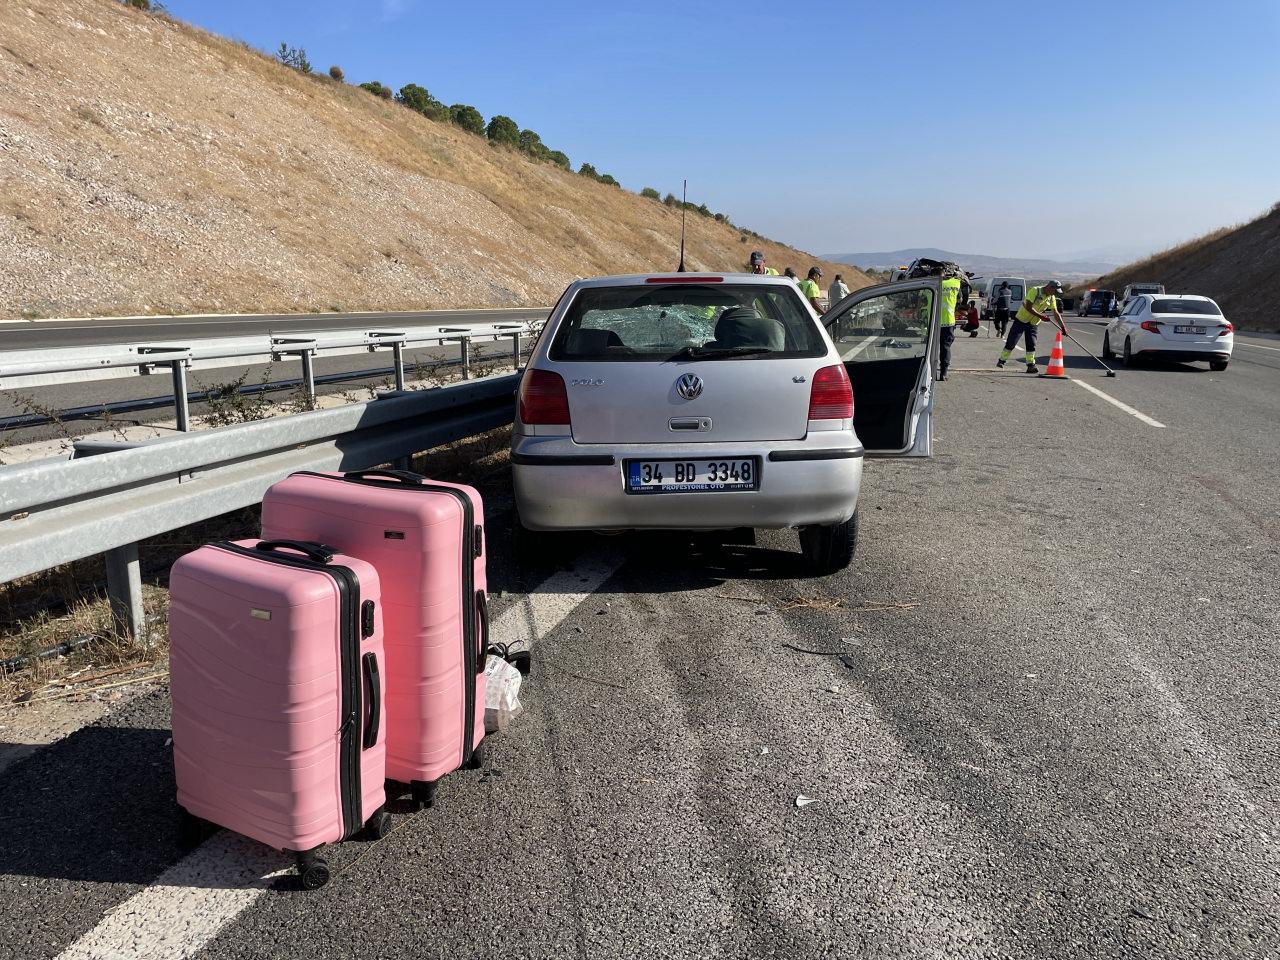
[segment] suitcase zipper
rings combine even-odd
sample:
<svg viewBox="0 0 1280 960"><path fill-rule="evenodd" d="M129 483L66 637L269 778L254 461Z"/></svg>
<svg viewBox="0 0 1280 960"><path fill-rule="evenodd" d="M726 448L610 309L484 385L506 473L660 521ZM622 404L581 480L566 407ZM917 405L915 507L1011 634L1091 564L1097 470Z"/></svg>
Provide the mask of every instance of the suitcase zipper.
<svg viewBox="0 0 1280 960"><path fill-rule="evenodd" d="M469 496L457 488L422 482L403 482L392 479L384 480L354 476L340 476L300 470L296 475L309 476L386 488L422 491L449 494L460 502L463 514L463 570L462 612L463 634L463 659L465 676L463 732L461 764L465 764L472 757L475 728L475 692L478 669L478 659L476 649L476 620L474 576L474 562L477 556L477 537L479 528L474 522L474 510Z"/></svg>
<svg viewBox="0 0 1280 960"><path fill-rule="evenodd" d="M343 839L352 837L363 828L360 758L360 740L355 734L356 721L361 712L360 646L361 640L359 580L355 573L347 567L327 565L304 557L255 550L229 542L220 542L212 545L230 552L274 563L325 573L335 581L339 594L341 683L339 741L339 784L343 825Z"/></svg>

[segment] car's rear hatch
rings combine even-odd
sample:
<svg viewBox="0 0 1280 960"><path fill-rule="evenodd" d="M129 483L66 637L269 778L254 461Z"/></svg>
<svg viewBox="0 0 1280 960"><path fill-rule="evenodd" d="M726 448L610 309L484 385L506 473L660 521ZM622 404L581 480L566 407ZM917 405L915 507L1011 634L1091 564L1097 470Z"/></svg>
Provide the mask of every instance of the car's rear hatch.
<svg viewBox="0 0 1280 960"><path fill-rule="evenodd" d="M564 377L568 394L573 438L578 443L666 443L796 440L806 436L812 374L828 360L809 358L743 358L689 361L643 362L559 363L549 367ZM686 384L685 394L697 392L692 398L681 395L680 382L686 376L697 377L699 384Z"/></svg>

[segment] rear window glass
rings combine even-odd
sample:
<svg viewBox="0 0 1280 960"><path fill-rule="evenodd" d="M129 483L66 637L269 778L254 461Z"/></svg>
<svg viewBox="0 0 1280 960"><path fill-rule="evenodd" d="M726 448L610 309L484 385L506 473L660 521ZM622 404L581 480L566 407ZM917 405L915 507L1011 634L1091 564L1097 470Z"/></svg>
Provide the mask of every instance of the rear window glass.
<svg viewBox="0 0 1280 960"><path fill-rule="evenodd" d="M1091 300L1098 302L1108 301L1114 298L1113 292L1109 291L1094 291L1090 293Z"/></svg>
<svg viewBox="0 0 1280 960"><path fill-rule="evenodd" d="M555 361L663 361L679 356L701 359L820 357L827 351L826 344L794 285L710 283L678 283L589 288L579 291L557 331L549 355Z"/></svg>
<svg viewBox="0 0 1280 960"><path fill-rule="evenodd" d="M1008 287L1008 292L1011 299L1018 300L1024 298L1024 288L1022 284L1014 284L1010 283ZM998 285L991 290L990 299L998 299L1003 293Z"/></svg>
<svg viewBox="0 0 1280 960"><path fill-rule="evenodd" d="M1170 298L1157 298L1153 300L1151 312L1155 314L1181 314L1222 315L1219 307L1211 301Z"/></svg>
<svg viewBox="0 0 1280 960"><path fill-rule="evenodd" d="M1129 288L1131 293L1136 295L1146 293L1157 294L1162 292L1159 285L1150 285L1141 284L1137 285L1133 285Z"/></svg>

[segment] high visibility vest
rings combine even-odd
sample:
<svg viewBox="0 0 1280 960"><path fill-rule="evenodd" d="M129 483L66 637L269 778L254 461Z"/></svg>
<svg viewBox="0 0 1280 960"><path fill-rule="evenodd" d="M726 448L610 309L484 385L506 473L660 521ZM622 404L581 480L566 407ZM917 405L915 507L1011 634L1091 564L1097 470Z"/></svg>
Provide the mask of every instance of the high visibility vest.
<svg viewBox="0 0 1280 960"><path fill-rule="evenodd" d="M1027 291L1023 301L1016 314L1016 319L1026 324L1034 326L1040 322L1040 318L1029 312L1028 305L1042 314L1057 308L1057 300L1054 294L1045 292L1043 287L1032 287Z"/></svg>
<svg viewBox="0 0 1280 960"><path fill-rule="evenodd" d="M940 325L944 327L954 326L956 322L955 311L961 285L959 278L945 278L941 284L941 314Z"/></svg>

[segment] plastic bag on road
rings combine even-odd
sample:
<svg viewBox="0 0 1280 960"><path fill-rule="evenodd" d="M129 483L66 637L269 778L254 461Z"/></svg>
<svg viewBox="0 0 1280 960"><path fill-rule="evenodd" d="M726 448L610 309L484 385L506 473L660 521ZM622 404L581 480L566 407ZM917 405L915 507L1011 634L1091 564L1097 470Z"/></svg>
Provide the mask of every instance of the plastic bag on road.
<svg viewBox="0 0 1280 960"><path fill-rule="evenodd" d="M501 656L491 654L488 658L485 671L486 683L485 712L485 725L486 733L491 733L505 729L511 719L519 714L523 709L518 697L522 676L518 669Z"/></svg>

